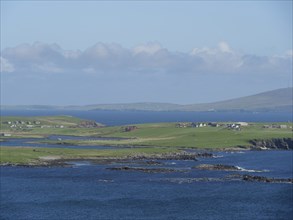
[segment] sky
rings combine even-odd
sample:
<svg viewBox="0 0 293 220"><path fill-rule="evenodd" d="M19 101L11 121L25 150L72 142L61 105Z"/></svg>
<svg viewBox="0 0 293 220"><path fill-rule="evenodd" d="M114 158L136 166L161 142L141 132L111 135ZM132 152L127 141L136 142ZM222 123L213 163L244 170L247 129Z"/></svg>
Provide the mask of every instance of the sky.
<svg viewBox="0 0 293 220"><path fill-rule="evenodd" d="M292 86L292 1L135 1L5 1L1 0L1 105L27 105L31 104L42 105L78 105L112 103L151 102L163 102L183 104L202 103L224 100L253 94L270 90Z"/></svg>

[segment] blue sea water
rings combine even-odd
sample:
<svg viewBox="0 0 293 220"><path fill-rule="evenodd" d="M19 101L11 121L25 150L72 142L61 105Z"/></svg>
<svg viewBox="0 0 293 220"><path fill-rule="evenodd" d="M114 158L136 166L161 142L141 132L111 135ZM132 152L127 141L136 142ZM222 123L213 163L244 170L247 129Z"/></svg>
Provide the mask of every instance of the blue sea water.
<svg viewBox="0 0 293 220"><path fill-rule="evenodd" d="M189 168L205 162L232 164L249 169L255 169L261 172L252 174L280 178L292 178L292 153L284 151L272 151L262 152L254 151L243 153L218 153L221 157L214 159L202 159L198 161L168 161L163 167L186 169L185 173L152 174L148 173L113 171L105 168L118 166L122 164L97 165L81 162L70 168L37 168L1 167L1 219L224 219L292 219L292 184L277 184L236 181L222 181L182 183L168 180L191 178L227 176L236 172L214 171L201 171Z"/></svg>
<svg viewBox="0 0 293 220"><path fill-rule="evenodd" d="M195 122L212 121L216 122L221 121L236 121L259 122L292 122L293 119L292 112L265 112L261 113L255 112L178 112L162 112L140 111L87 111L53 110L1 110L1 116L37 116L60 115L69 115L77 117L96 121L110 126L115 125L135 124L144 123L167 122L179 122L190 121Z"/></svg>
<svg viewBox="0 0 293 220"><path fill-rule="evenodd" d="M181 169L186 172L164 173L145 173L134 171L117 171L106 169L110 167L120 167L126 165L117 163L111 164L93 164L88 161L81 161L73 162L72 167L31 168L25 167L0 167L1 187L0 201L1 205L0 219L15 220L19 219L24 220L111 219L217 219L221 220L232 219L292 219L293 213L293 191L292 184L276 183L247 182L238 180L216 181L201 181L189 182L184 180L200 178L218 178L237 173L279 178L292 178L292 162L293 156L292 151L245 151L241 152L216 152L217 158L203 158L198 161L160 161L165 163L159 167ZM143 122L180 121L189 121L196 117L200 121L205 121L205 114L184 116L173 112L168 119L156 114L138 112L134 114L145 115L145 119L134 118L132 112L95 112L90 115L80 112L73 116L77 116L100 121L106 124L129 124ZM204 171L191 168L203 163L214 164L223 164L239 166L247 170L242 172L212 171ZM215 117L213 121L223 121L232 120L234 116L236 121L257 121L257 117L245 115L227 115ZM288 121L287 116L259 116L259 121ZM140 167L145 165L132 163L127 166ZM30 115L41 115L36 113ZM30 113L26 112L21 115Z"/></svg>

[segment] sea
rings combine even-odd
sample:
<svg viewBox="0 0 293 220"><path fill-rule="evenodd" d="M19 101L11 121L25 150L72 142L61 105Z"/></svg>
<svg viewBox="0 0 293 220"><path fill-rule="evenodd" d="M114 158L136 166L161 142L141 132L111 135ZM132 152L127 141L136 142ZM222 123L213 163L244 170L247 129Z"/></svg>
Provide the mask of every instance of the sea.
<svg viewBox="0 0 293 220"><path fill-rule="evenodd" d="M249 151L227 152L213 152L216 158L201 158L197 160L185 161L167 160L161 161L161 165L152 165L138 161L127 164L119 162L115 162L107 164L99 164L88 161L77 161L71 162L70 167L0 167L1 182L0 197L0 220L32 220L107 219L156 219L201 219L205 220L248 219L293 219L293 185L288 183L272 183L244 181L226 177L242 174L261 176L272 178L292 178L292 151L279 151ZM208 112L153 112L131 111L51 111L44 110L8 111L1 110L1 116L16 115L20 116L69 115L96 121L108 125L118 125L144 123L190 121L194 122L207 121L223 121L274 122L280 121L285 122L292 121L292 113L288 113ZM181 172L161 173L147 173L136 171L124 171L107 169L121 166L152 168L160 168L177 169ZM240 167L241 171L207 171L193 168L201 164L222 164ZM105 146L91 146L96 149L105 149ZM29 145L25 140L17 140L21 143ZM9 146L14 147L13 140Z"/></svg>

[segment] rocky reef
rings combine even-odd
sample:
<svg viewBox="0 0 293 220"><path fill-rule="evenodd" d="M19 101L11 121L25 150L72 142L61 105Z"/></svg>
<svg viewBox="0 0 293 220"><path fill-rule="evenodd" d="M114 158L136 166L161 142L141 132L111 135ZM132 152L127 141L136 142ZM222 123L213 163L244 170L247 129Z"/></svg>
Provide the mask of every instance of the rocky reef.
<svg viewBox="0 0 293 220"><path fill-rule="evenodd" d="M254 182L258 182L275 183L293 183L293 179L291 178L286 179L280 178L272 178L260 176L244 175L242 176L242 180L247 181Z"/></svg>
<svg viewBox="0 0 293 220"><path fill-rule="evenodd" d="M176 169L164 168L150 168L138 167L134 167L125 166L121 167L115 167L105 168L109 170L124 171L137 171L147 173L164 173L179 172L183 172L183 170Z"/></svg>
<svg viewBox="0 0 293 220"><path fill-rule="evenodd" d="M230 171L237 171L242 170L239 167L231 165L214 164L201 164L195 167L192 168L194 168L202 170L213 170Z"/></svg>
<svg viewBox="0 0 293 220"><path fill-rule="evenodd" d="M192 153L183 151L181 152L171 153L153 154L139 154L128 156L124 159L139 160L198 160L195 158L212 158L214 155L211 153Z"/></svg>
<svg viewBox="0 0 293 220"><path fill-rule="evenodd" d="M221 182L240 181L269 183L280 183L291 184L293 183L293 179L291 178L285 179L287 178L273 178L261 176L255 176L244 174L246 175L236 174L232 174L234 175L229 175L222 177L209 177L189 178L164 178L157 180L151 180L154 181L158 181L174 183L181 184L189 184L199 182Z"/></svg>

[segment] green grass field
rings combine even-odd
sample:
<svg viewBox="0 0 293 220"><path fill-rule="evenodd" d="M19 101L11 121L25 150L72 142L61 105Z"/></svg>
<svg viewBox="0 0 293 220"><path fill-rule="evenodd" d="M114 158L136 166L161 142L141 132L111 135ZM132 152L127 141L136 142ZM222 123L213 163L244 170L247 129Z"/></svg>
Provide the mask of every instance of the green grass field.
<svg viewBox="0 0 293 220"><path fill-rule="evenodd" d="M248 146L250 140L257 139L285 138L292 137L292 123L274 123L277 125L284 124L288 128L263 128L264 125L269 123L249 123L249 126L243 126L241 130L229 129L224 126L217 127L185 128L177 128L175 123L164 123L142 124L138 124L136 129L126 133L121 126L92 128L82 128L77 125L83 120L68 116L56 116L52 117L1 117L1 132L5 133L9 133L12 137L3 137L1 139L15 137L21 138L28 137L45 137L53 134L58 135L90 136L93 137L113 137L130 138L126 140L62 140L62 143L81 145L103 144L104 145L129 145L175 147L202 148L219 148L241 146ZM6 123L9 121L16 121L31 122L38 121L42 124L29 128L21 125L17 126L23 128L12 128ZM51 141L51 143L58 143L58 141Z"/></svg>
<svg viewBox="0 0 293 220"><path fill-rule="evenodd" d="M138 154L154 154L176 152L179 150L175 149L170 149L153 147L143 148L127 148L111 150L81 149L73 149L51 148L43 148L21 147L10 147L0 146L0 158L1 164L9 163L16 164L33 164L37 165L42 161L49 159L53 160L56 159L64 160L69 159L94 159L113 158L137 155Z"/></svg>
<svg viewBox="0 0 293 220"><path fill-rule="evenodd" d="M263 140L275 138L292 138L292 123L273 123L276 125L286 125L288 128L263 128L264 125L271 125L271 123L249 123L249 126L243 126L240 130L230 129L225 126L226 122L219 127L206 127L194 128L190 127L182 128L177 128L175 123L162 123L142 124L134 125L138 128L127 133L122 126L104 127L89 128L78 126L83 120L69 116L55 116L53 117L1 117L1 134L7 134L12 135L7 137L2 135L2 141L8 138L45 137L53 134L58 135L89 136L90 137L120 137L129 139L117 140L81 140L65 140L57 141L40 140L44 142L63 144L84 145L104 145L127 146L145 146L145 148L137 148L113 150L57 149L51 149L38 148L34 151L28 148L14 148L4 147L5 142L1 141L1 162L24 162L30 160L35 160L43 156L54 155L58 155L63 158L82 157L116 156L120 154L126 155L137 152L150 152L173 151L177 149L186 148L214 149L231 148L241 146L245 147L249 146L251 140ZM25 124L19 124L15 127L11 127L14 121L21 121ZM28 129L27 124L32 125ZM34 123L38 120L38 124Z"/></svg>

